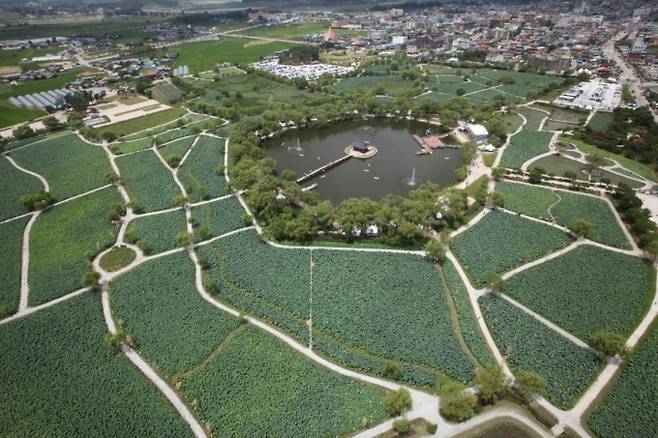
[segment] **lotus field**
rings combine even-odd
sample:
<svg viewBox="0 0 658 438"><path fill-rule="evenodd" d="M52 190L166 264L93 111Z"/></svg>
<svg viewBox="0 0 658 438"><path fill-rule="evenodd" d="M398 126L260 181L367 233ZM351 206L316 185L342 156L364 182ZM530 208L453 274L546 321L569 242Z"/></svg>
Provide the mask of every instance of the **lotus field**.
<svg viewBox="0 0 658 438"><path fill-rule="evenodd" d="M195 232L198 240L204 240L213 236L217 236L242 228L246 226L243 217L246 213L236 197L233 197L205 204L192 208L192 217L196 228Z"/></svg>
<svg viewBox="0 0 658 438"><path fill-rule="evenodd" d="M503 194L505 209L533 217L548 221L554 221L549 211L550 207L560 201L561 199L557 193L549 189L525 184L521 184L503 180L496 183L496 190Z"/></svg>
<svg viewBox="0 0 658 438"><path fill-rule="evenodd" d="M174 198L181 194L170 173L165 166L158 158L153 151L148 150L141 152L121 157L115 160L121 172L122 181L132 200L137 202L139 206L147 212L155 211L172 207Z"/></svg>
<svg viewBox="0 0 658 438"><path fill-rule="evenodd" d="M186 231L186 219L184 211L181 209L140 217L133 219L128 226L126 233L126 239L133 243L137 244L146 254L157 254L175 248L177 244L176 237L178 233Z"/></svg>
<svg viewBox="0 0 658 438"><path fill-rule="evenodd" d="M587 342L596 331L603 329L628 336L643 315L647 304L655 292L654 281L655 271L649 263L639 258L605 250L594 246L585 245L577 248L559 257L517 274L508 280L505 292L518 301Z"/></svg>
<svg viewBox="0 0 658 438"><path fill-rule="evenodd" d="M2 242L2 246L0 246L0 318L16 311L18 307L21 283L21 275L22 245L23 231L28 221L28 218L14 220L4 224L0 224L0 242Z"/></svg>
<svg viewBox="0 0 658 438"><path fill-rule="evenodd" d="M42 175L49 182L50 190L54 197L61 200L102 186L106 184L104 177L110 170L110 165L104 151L100 146L88 144L75 134L68 134L55 137L12 151L10 155L18 164L27 169Z"/></svg>
<svg viewBox="0 0 658 438"><path fill-rule="evenodd" d="M520 169L523 164L530 159L538 155L548 152L552 136L551 133L523 130L511 138L510 144L504 152L501 163L502 166L509 168Z"/></svg>
<svg viewBox="0 0 658 438"><path fill-rule="evenodd" d="M201 135L186 160L181 166L178 172L180 179L184 185L192 202L197 202L207 198L212 198L221 196L225 194L225 181L223 172L224 156L224 140L213 137Z"/></svg>
<svg viewBox="0 0 658 438"><path fill-rule="evenodd" d="M486 295L480 298L480 305L487 324L502 355L506 357L513 371L524 370L535 372L546 380L547 395L549 401L564 409L571 407L579 395L590 385L597 375L601 364L595 355L580 348L532 317L501 298Z"/></svg>
<svg viewBox="0 0 658 438"><path fill-rule="evenodd" d="M508 213L496 211L492 211L474 226L452 240L451 246L474 285L479 288L485 287L491 274L504 272L564 247L570 243L570 239L566 234L555 228Z"/></svg>
<svg viewBox="0 0 658 438"><path fill-rule="evenodd" d="M611 390L597 406L588 419L588 423L593 432L601 437L622 437L626 438L658 436L658 418L651 414L658 405L658 389L655 384L658 373L658 323L654 322L648 333L622 367L618 380L614 384Z"/></svg>
<svg viewBox="0 0 658 438"><path fill-rule="evenodd" d="M131 363L105 342L107 330L104 322L99 295L89 292L29 316L0 326L0 371L3 377L3 389L0 393L0 428L5 436L97 436L101 434L120 436L193 436L188 425L183 422L171 405Z"/></svg>
<svg viewBox="0 0 658 438"><path fill-rule="evenodd" d="M35 177L18 170L9 162L7 158L0 156L0 221L23 214L27 211L19 202L21 196L33 194L45 189L40 181Z"/></svg>

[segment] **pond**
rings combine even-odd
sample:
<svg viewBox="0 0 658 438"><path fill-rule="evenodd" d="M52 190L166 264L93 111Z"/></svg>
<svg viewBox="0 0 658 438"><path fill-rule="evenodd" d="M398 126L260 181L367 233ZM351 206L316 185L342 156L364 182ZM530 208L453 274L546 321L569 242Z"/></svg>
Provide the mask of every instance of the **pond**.
<svg viewBox="0 0 658 438"><path fill-rule="evenodd" d="M384 119L337 122L325 127L289 131L264 142L267 155L276 160L278 170L290 169L300 176L344 156L346 147L352 144L367 141L378 150L374 157L363 159L353 158L301 184L307 186L317 183L318 187L314 189L323 198L336 204L350 197L367 197L378 200L388 194L393 194L405 196L417 185L427 181L436 183L443 187L457 183L455 170L463 163L459 150L455 148L441 148L433 150L433 154L417 155L420 147L413 135L423 135L430 126L421 122Z"/></svg>

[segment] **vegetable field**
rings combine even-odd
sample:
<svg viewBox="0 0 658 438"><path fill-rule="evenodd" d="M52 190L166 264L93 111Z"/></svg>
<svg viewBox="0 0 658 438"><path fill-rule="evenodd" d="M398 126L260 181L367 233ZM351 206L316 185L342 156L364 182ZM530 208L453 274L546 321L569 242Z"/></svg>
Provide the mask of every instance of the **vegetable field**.
<svg viewBox="0 0 658 438"><path fill-rule="evenodd" d="M386 415L383 408L384 390L343 377L307 360L274 338L252 327L247 327L230 339L215 358L189 377L182 379L182 390L188 399L198 401L198 415L209 424L214 434L226 437L261 436L307 437L312 436L343 436L366 425L374 425L385 419Z"/></svg>
<svg viewBox="0 0 658 438"><path fill-rule="evenodd" d="M579 247L568 253L522 272L510 278L507 283L506 293L548 319L575 335L586 341L597 331L603 329L628 336L632 331L643 315L646 305L655 292L654 280L655 270L642 259L586 245Z"/></svg>
<svg viewBox="0 0 658 438"><path fill-rule="evenodd" d="M196 145L178 171L179 177L186 189L190 198L194 203L202 200L207 197L211 198L221 196L225 194L225 183L223 171L224 155L224 141L220 139L208 136L201 135L198 140Z"/></svg>
<svg viewBox="0 0 658 438"><path fill-rule="evenodd" d="M159 152L168 163L170 159L174 158L182 159L185 154L192 146L196 139L197 138L193 136L189 136L173 141L169 143L160 148Z"/></svg>
<svg viewBox="0 0 658 438"><path fill-rule="evenodd" d="M104 177L110 170L110 164L101 147L88 144L74 134L69 134L55 137L11 152L11 156L20 165L43 176L49 183L51 192L55 198L60 199L66 198L97 188L106 184Z"/></svg>
<svg viewBox="0 0 658 438"><path fill-rule="evenodd" d="M656 377L658 373L658 323L654 322L646 336L623 365L618 379L611 390L588 418L588 423L593 432L601 438L626 438L658 436L658 418L653 414L658 404L658 388L656 384Z"/></svg>
<svg viewBox="0 0 658 438"><path fill-rule="evenodd" d="M381 253L350 252L315 250L313 254L314 261L313 276L313 333L336 339L350 347L364 350L368 353L381 359L396 360L410 364L421 365L466 381L472 379L474 370L453 331L449 310L439 276L433 265L418 256Z"/></svg>
<svg viewBox="0 0 658 438"><path fill-rule="evenodd" d="M25 213L26 209L20 204L19 200L21 196L37 193L44 188L40 181L35 177L17 169L4 157L0 155L0 221L6 219Z"/></svg>
<svg viewBox="0 0 658 438"><path fill-rule="evenodd" d="M107 332L103 319L99 294L86 293L38 313L0 326L0 372L3 377L3 389L0 393L0 428L5 436L41 436L58 437L81 436L192 436L189 426L183 422L169 403L141 373L123 355L117 355L104 339Z"/></svg>
<svg viewBox="0 0 658 438"><path fill-rule="evenodd" d="M501 298L488 295L480 297L480 305L487 324L500 351L506 358L513 371L523 370L532 371L543 377L546 381L547 399L562 409L570 408L579 396L584 392L596 377L601 365L596 356L578 347L531 316L518 309Z"/></svg>
<svg viewBox="0 0 658 438"><path fill-rule="evenodd" d="M569 244L571 240L566 234L555 228L511 214L497 211L492 211L475 225L456 237L451 244L451 248L462 264L474 285L479 288L485 287L491 274L504 272L555 251Z"/></svg>
<svg viewBox="0 0 658 438"><path fill-rule="evenodd" d="M529 107L519 107L516 111L525 117L527 122L523 129L530 131L538 131L542 121L544 118L548 117L548 114Z"/></svg>
<svg viewBox="0 0 658 438"><path fill-rule="evenodd" d="M23 232L29 218L15 220L4 224L0 224L0 241L2 244L0 247L0 317L13 313L17 310L19 301L21 284L21 277L22 245Z"/></svg>
<svg viewBox="0 0 658 438"><path fill-rule="evenodd" d="M182 372L190 369L212 352L237 325L237 319L207 304L194 287L194 266L186 253L182 252L152 260L141 265L134 270L122 276L111 285L111 301L115 320L124 320L124 330L138 341L140 351L151 361L157 364L160 370L169 377L176 372Z"/></svg>
<svg viewBox="0 0 658 438"><path fill-rule="evenodd" d="M174 198L181 194L170 173L163 164L152 151L145 151L139 153L117 158L116 162L119 167L124 185L132 200L137 202L146 212L155 211L172 207Z"/></svg>
<svg viewBox="0 0 658 438"><path fill-rule="evenodd" d="M196 233L199 240L204 240L211 236L218 236L226 233L246 226L243 217L246 213L236 197L232 197L220 201L216 201L196 207L192 208L192 217L195 222Z"/></svg>
<svg viewBox="0 0 658 438"><path fill-rule="evenodd" d="M513 136L509 145L502 155L501 165L508 168L513 168L520 169L525 162L538 155L548 152L552 134L545 132L538 132L524 130Z"/></svg>
<svg viewBox="0 0 658 438"><path fill-rule="evenodd" d="M144 137L146 138L135 139L137 140L124 141L114 144L110 145L111 151L116 154L126 154L135 152L150 148L153 141L151 137Z"/></svg>
<svg viewBox="0 0 658 438"><path fill-rule="evenodd" d="M111 205L122 201L115 187L109 187L53 208L39 216L33 226L30 234L29 299L30 305L40 304L81 288L81 280L84 274L89 271L88 259L114 243L116 239L117 227L110 222L107 215Z"/></svg>
<svg viewBox="0 0 658 438"><path fill-rule="evenodd" d="M177 247L176 236L179 232L186 232L186 219L184 211L181 209L176 210L154 215L139 217L131 221L127 227L126 238L132 242L137 244L146 254L157 254Z"/></svg>

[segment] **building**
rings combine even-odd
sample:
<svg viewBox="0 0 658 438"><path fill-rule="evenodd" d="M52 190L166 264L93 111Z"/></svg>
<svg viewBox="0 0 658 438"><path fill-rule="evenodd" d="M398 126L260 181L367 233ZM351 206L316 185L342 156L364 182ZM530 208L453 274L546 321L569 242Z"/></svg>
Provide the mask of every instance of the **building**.
<svg viewBox="0 0 658 438"><path fill-rule="evenodd" d="M488 143L488 132L486 128L482 125L478 124L470 124L467 126L467 130L470 136L473 141L479 144Z"/></svg>

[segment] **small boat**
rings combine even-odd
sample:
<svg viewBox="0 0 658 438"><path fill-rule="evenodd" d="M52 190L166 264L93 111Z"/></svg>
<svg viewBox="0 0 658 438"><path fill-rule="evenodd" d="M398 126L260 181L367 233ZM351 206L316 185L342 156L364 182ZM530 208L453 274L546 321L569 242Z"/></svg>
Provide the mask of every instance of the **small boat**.
<svg viewBox="0 0 658 438"><path fill-rule="evenodd" d="M370 172L370 170L368 169L363 169L363 172Z"/></svg>
<svg viewBox="0 0 658 438"><path fill-rule="evenodd" d="M444 157L444 160L450 160L450 157Z"/></svg>
<svg viewBox="0 0 658 438"><path fill-rule="evenodd" d="M323 179L321 178L326 178L327 175L325 174L323 174L318 178Z"/></svg>
<svg viewBox="0 0 658 438"><path fill-rule="evenodd" d="M301 191L303 192L307 192L316 188L320 186L319 185L318 183L314 183L310 185L302 188Z"/></svg>
<svg viewBox="0 0 658 438"><path fill-rule="evenodd" d="M380 177L375 176L374 178L373 176L373 179L378 180L380 180Z"/></svg>
<svg viewBox="0 0 658 438"><path fill-rule="evenodd" d="M298 154L299 157L303 157L306 155L302 154Z"/></svg>

